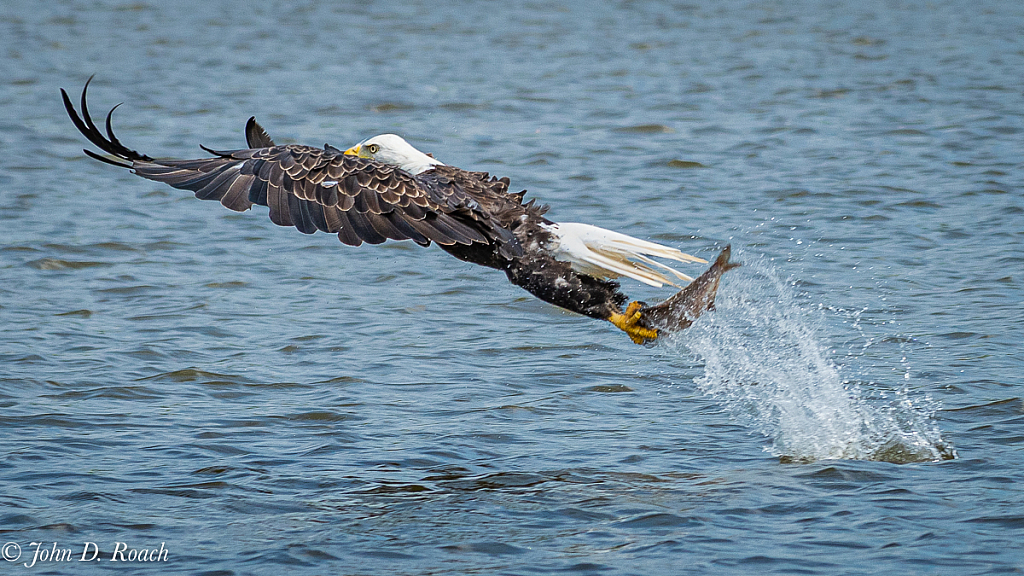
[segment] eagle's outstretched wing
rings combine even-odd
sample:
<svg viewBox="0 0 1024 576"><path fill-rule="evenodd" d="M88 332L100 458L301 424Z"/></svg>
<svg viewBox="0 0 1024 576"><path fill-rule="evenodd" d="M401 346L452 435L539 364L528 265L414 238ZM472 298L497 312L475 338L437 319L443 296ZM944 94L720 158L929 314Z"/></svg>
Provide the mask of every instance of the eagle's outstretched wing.
<svg viewBox="0 0 1024 576"><path fill-rule="evenodd" d="M433 241L446 246L485 243L508 232L491 230L496 224L467 195L448 189L444 195L407 172L373 160L345 155L338 149L328 146L323 149L298 145L275 145L265 131L252 118L246 128L247 142L262 147L227 151L208 150L214 157L192 160L155 159L125 147L115 136L111 127L111 111L107 114L104 135L90 117L86 103L87 82L81 100L81 117L76 111L66 92L61 90L67 112L81 133L113 159L84 150L89 156L111 164L132 169L137 175L194 192L197 198L217 200L232 210L243 211L255 204L269 206L271 220L277 225L294 226L304 234L320 230L337 234L342 242L351 245L410 239L424 246Z"/></svg>

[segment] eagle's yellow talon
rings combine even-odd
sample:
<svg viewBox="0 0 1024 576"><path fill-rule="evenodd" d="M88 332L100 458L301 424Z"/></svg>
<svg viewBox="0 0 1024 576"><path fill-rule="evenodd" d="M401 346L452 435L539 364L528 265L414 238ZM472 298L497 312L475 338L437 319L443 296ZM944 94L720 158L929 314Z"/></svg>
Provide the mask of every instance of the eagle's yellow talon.
<svg viewBox="0 0 1024 576"><path fill-rule="evenodd" d="M642 305L639 302L635 301L629 304L624 313L613 312L608 319L613 325L627 333L627 334L635 344L643 344L648 341L656 339L659 336L657 330L651 329L638 325L641 318L641 309Z"/></svg>

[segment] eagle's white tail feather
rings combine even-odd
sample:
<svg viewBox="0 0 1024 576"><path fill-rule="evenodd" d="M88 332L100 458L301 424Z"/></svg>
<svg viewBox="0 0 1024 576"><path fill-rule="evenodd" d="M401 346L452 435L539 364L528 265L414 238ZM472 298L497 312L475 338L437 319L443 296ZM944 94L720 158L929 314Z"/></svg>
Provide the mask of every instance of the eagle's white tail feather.
<svg viewBox="0 0 1024 576"><path fill-rule="evenodd" d="M666 265L656 261L643 255L637 254L634 257L648 264L661 268L670 272L678 278L687 282L692 282L694 278Z"/></svg>
<svg viewBox="0 0 1024 576"><path fill-rule="evenodd" d="M677 278L692 282L692 278L666 265L652 260L651 256L671 259L682 262L707 262L701 259L672 248L587 224L573 223L557 223L546 227L558 240L549 247L557 258L570 263L579 272L605 278L628 277L656 287L667 284L678 286L671 278L644 264L649 264L670 272Z"/></svg>
<svg viewBox="0 0 1024 576"><path fill-rule="evenodd" d="M562 246L569 249L560 252L559 256L573 255L564 259L570 262L577 271L601 278L615 278L621 276L626 276L653 286L659 287L666 283L676 285L665 276L645 265L630 260L622 255L594 250L574 239L568 238L562 238Z"/></svg>

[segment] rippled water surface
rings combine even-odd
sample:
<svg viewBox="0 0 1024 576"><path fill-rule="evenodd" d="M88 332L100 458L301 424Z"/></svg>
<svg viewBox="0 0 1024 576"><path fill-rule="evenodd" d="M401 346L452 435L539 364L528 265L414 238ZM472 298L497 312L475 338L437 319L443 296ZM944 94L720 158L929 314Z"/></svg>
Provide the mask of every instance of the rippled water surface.
<svg viewBox="0 0 1024 576"><path fill-rule="evenodd" d="M274 574L997 574L1024 571L1024 406L1022 402L1024 281L1024 9L1019 2L389 3L97 2L35 3L15 1L0 7L0 533L4 573ZM123 142L153 156L196 157L199 143L222 150L241 146L244 121L254 113L278 141L347 146L380 132L397 132L448 163L505 176L551 206L555 220L591 222L708 257L729 242L745 266L725 276L717 310L674 339L652 348L637 347L609 325L562 312L509 285L501 273L458 262L437 249L397 243L349 249L330 236L274 227L260 208L242 215L89 159L59 101L58 87L76 93L91 74L94 111L125 101L113 119ZM121 548L167 551L165 557L131 567L110 559ZM633 296L655 302L670 293L626 283ZM86 542L96 543L98 561L78 562Z"/></svg>

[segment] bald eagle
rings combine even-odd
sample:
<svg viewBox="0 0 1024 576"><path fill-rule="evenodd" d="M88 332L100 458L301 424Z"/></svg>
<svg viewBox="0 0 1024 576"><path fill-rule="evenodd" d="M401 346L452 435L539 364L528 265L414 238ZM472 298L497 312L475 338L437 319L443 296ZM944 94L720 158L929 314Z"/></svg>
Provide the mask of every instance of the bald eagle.
<svg viewBox="0 0 1024 576"><path fill-rule="evenodd" d="M377 135L345 150L328 145L322 148L291 144L277 145L252 116L245 126L247 149L220 151L202 147L211 157L192 160L156 159L125 147L110 127L113 109L106 115L105 134L93 123L85 99L91 77L82 90L79 116L65 90L60 90L66 110L78 131L112 158L85 149L87 156L129 170L142 177L194 192L198 199L217 200L230 210L245 211L255 204L268 207L271 222L310 234L319 230L337 234L341 242L353 246L382 243L388 240L410 240L424 247L432 242L456 258L503 271L511 282L544 301L593 318L607 320L639 344L655 341L661 330L672 331L684 328L698 315L712 305L720 274L735 265L728 262L728 248L702 277L674 297L654 306L629 301L614 278L628 277L653 286L690 282L693 278L653 259L657 257L685 263L707 262L676 249L582 223L558 223L545 217L548 207L524 200L525 191L511 193L509 179L452 167L418 150L396 134Z"/></svg>

